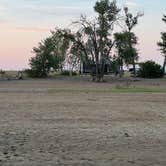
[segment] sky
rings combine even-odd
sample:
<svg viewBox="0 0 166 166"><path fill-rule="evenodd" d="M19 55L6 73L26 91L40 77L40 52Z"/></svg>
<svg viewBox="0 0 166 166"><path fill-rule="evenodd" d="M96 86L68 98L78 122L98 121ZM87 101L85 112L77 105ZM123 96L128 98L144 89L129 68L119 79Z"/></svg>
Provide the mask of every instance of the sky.
<svg viewBox="0 0 166 166"><path fill-rule="evenodd" d="M38 45L38 42L46 38L55 27L65 28L70 26L71 22L78 19L82 13L90 17L94 15L93 7L96 1L97 0L0 0L0 69L7 70L20 70L28 68L29 58L35 55L32 54L32 48ZM144 12L144 16L140 18L138 24L134 30L139 40L138 49L139 51L140 61L150 60L154 60L162 65L163 61L163 57L160 53L156 44L160 39L160 32L166 31L166 26L161 20L163 14L166 14L166 0L117 0L118 6L121 7L128 6L135 15L138 12Z"/></svg>

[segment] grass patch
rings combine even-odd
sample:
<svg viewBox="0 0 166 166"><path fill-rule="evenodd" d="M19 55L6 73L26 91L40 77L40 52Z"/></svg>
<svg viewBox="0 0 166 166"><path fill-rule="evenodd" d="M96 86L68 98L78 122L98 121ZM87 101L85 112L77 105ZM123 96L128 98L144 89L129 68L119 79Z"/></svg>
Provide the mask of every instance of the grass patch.
<svg viewBox="0 0 166 166"><path fill-rule="evenodd" d="M118 88L102 89L48 89L48 93L59 93L63 92L74 93L112 93L110 92L115 93L166 93L166 89L152 88L124 88L120 87L122 88Z"/></svg>
<svg viewBox="0 0 166 166"><path fill-rule="evenodd" d="M111 90L114 92L128 92L131 93L129 92L133 93L131 92L138 93L166 93L166 89L152 88L141 88L138 87L134 88L115 88Z"/></svg>

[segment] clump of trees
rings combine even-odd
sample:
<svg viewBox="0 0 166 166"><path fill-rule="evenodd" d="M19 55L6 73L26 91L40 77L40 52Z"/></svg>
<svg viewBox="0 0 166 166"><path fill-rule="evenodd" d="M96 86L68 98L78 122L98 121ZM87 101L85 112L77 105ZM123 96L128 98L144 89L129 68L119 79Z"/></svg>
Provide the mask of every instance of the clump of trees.
<svg viewBox="0 0 166 166"><path fill-rule="evenodd" d="M51 37L50 37L39 43L38 47L33 48L33 52L35 53L35 57L31 58L30 61L31 72L34 72L36 76L41 77L47 76L51 69L55 70L59 69L63 70L63 66L66 61L74 68L76 66L81 63L88 64L94 67L92 70L94 81L102 81L104 76L104 71L106 64L113 62L117 66L117 70L121 73L124 64L133 64L134 72L135 74L135 63L138 59L138 54L136 48L137 38L132 30L136 26L138 22L138 18L143 15L138 13L135 17L129 11L126 6L123 11L118 7L116 1L100 0L95 3L94 10L97 16L93 19L89 19L85 16L81 15L80 19L72 23L79 28L75 31L67 29L57 29L51 33ZM122 32L114 34L114 29L117 24L123 25ZM115 47L117 54L114 56L112 52L112 47Z"/></svg>
<svg viewBox="0 0 166 166"><path fill-rule="evenodd" d="M159 78L163 77L164 74L163 69L160 65L155 63L156 62L150 61L146 61L148 62L141 63L140 66L141 67L138 73L139 76L145 78Z"/></svg>

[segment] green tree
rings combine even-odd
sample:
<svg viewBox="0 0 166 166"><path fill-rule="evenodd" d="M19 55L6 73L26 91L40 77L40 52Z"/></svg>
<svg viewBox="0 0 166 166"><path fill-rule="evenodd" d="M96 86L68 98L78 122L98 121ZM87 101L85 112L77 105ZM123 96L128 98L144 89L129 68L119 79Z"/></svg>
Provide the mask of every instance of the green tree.
<svg viewBox="0 0 166 166"><path fill-rule="evenodd" d="M54 58L55 56L57 60L58 59L57 63L58 63L57 69L60 69L62 72L64 65L64 64L66 57L70 42L70 40L63 35L67 33L71 30L64 29L60 29L56 28L55 31L51 31L52 37L51 36L52 40L54 49Z"/></svg>
<svg viewBox="0 0 166 166"><path fill-rule="evenodd" d="M161 54L162 53L164 56L163 70L164 74L165 73L166 65L166 32L161 32L161 41L156 44L160 47ZM165 24L166 22L166 15L164 15L162 19L164 22Z"/></svg>
<svg viewBox="0 0 166 166"><path fill-rule="evenodd" d="M33 50L34 55L35 53L35 57L32 57L30 60L31 73L33 73L33 76L40 77L46 77L52 68L53 70L60 69L61 69L64 61L65 59L66 50L68 49L69 43L61 34L65 33L65 30L56 29L56 31L51 31L52 35L44 40L40 42L38 47L34 47Z"/></svg>
<svg viewBox="0 0 166 166"><path fill-rule="evenodd" d="M134 34L132 31L134 27L138 24L138 20L140 16L141 17L144 15L140 13L136 13L138 14L135 16L133 16L133 14L129 12L128 6L127 8L126 6L124 9L125 15L125 22L127 29L126 31L129 33L133 33L133 34L129 35L128 36L128 42L129 46L128 50L128 54L130 54L130 56L131 64L133 65L134 77L136 77L136 62L134 61L138 60L138 54L136 49L135 46L137 43L137 40L135 40L136 42L133 42L133 35Z"/></svg>
<svg viewBox="0 0 166 166"><path fill-rule="evenodd" d="M46 77L48 74L51 68L51 67L56 68L57 68L57 60L54 55L54 48L53 43L51 38L48 38L43 41L40 42L38 47L34 47L33 49L33 53L35 53L35 57L32 57L30 60L30 66L32 71L34 71L35 75L38 77Z"/></svg>
<svg viewBox="0 0 166 166"><path fill-rule="evenodd" d="M159 78L163 77L163 72L162 67L158 64L154 63L156 62L150 61L146 61L148 62L141 63L140 66L141 67L138 73L140 77L147 78Z"/></svg>
<svg viewBox="0 0 166 166"><path fill-rule="evenodd" d="M118 70L121 78L122 75L123 67L124 64L128 65L132 63L133 57L134 56L131 56L136 54L136 50L134 46L137 44L137 39L134 33L125 31L125 32L116 33L114 34L115 42L115 47L117 51L117 60L119 68ZM137 58L136 56L135 59ZM132 44L132 48L131 46Z"/></svg>

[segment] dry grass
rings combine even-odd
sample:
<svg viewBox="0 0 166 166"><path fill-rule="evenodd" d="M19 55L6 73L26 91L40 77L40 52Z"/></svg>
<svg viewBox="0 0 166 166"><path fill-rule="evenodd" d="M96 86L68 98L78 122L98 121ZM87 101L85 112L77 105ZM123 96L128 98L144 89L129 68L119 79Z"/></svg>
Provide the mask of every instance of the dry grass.
<svg viewBox="0 0 166 166"><path fill-rule="evenodd" d="M90 83L87 78L67 78L61 77L57 79L43 80L4 81L0 81L0 165L7 166L53 166L57 165L78 166L144 166L142 165L151 166L166 166L166 94L164 91L166 88L166 80L143 80L136 82L131 82L130 86L126 87L125 80L118 80L110 78L106 83ZM119 83L120 88L116 88Z"/></svg>

